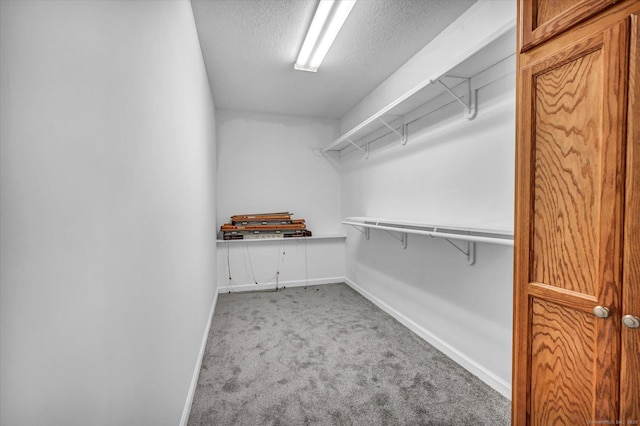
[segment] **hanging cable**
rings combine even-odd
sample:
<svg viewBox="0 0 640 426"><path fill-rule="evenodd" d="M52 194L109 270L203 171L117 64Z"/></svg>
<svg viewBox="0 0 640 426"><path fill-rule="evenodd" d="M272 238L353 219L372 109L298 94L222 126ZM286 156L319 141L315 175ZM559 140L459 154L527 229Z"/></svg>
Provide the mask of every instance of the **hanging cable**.
<svg viewBox="0 0 640 426"><path fill-rule="evenodd" d="M228 291L230 294L233 290L235 293L235 290L234 285L238 284L233 280L231 272L230 261L230 244L227 244L227 263L228 281L229 285L228 287Z"/></svg>
<svg viewBox="0 0 640 426"><path fill-rule="evenodd" d="M246 273L253 281L256 285L260 284L267 285L275 282L276 286L272 291L279 291L280 259L281 253L284 257L286 253L284 249L284 240L283 238L281 248L276 246L277 252L278 250L276 269L275 273L266 280L257 280L249 248L246 240L243 245L244 251L243 259ZM228 250L227 257L229 276L231 276L230 269L229 252ZM234 280L233 284L238 285Z"/></svg>
<svg viewBox="0 0 640 426"><path fill-rule="evenodd" d="M279 248L278 253L276 268L276 286L275 291L278 291L279 287L280 264L280 259L281 253L283 257L285 255L284 246L284 237L282 243L280 250Z"/></svg>
<svg viewBox="0 0 640 426"><path fill-rule="evenodd" d="M256 285L259 283L256 279L254 271L251 257L249 251L247 242L244 242L244 246L246 258L249 262L249 267L250 275Z"/></svg>
<svg viewBox="0 0 640 426"><path fill-rule="evenodd" d="M309 285L308 272L308 265L307 246L307 241L305 237L304 241L304 245L305 263L305 281L307 286Z"/></svg>

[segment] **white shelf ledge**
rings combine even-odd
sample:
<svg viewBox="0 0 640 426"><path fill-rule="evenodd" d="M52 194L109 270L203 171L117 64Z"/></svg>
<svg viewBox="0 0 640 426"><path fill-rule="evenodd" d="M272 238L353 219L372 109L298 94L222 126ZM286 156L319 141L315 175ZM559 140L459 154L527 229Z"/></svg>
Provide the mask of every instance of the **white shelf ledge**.
<svg viewBox="0 0 640 426"><path fill-rule="evenodd" d="M439 71L397 98L375 113L339 137L320 151L324 154L330 151L339 152L349 147L355 147L368 156L369 142L362 142L366 137L386 128L386 134L394 133L402 144L406 144L408 118L411 112L430 101L447 93L452 102L459 102L463 107L465 116L469 119L473 119L477 111L476 89L486 81L475 84L474 78L484 71L504 61L515 54L515 21L497 29L487 37L480 40L470 39L468 48L459 57L453 58L449 64L444 64Z"/></svg>
<svg viewBox="0 0 640 426"><path fill-rule="evenodd" d="M310 240L314 241L319 240L344 239L346 239L346 235L337 234L335 235L322 235L307 237L301 237L279 238L263 238L249 239L229 240L225 240L217 239L216 242L219 243L248 243L271 242L294 241L306 240Z"/></svg>
<svg viewBox="0 0 640 426"><path fill-rule="evenodd" d="M365 217L348 217L341 222L344 224L382 230L393 231L401 233L423 235L433 237L456 239L470 241L513 246L513 231L482 228L467 228L443 225L435 225L413 222L400 221L385 219Z"/></svg>
<svg viewBox="0 0 640 426"><path fill-rule="evenodd" d="M443 225L435 225L429 224L368 217L347 217L342 222L343 224L353 226L365 235L369 240L369 229L376 229L400 234L399 240L406 250L407 244L407 235L412 234L440 238L444 239L465 255L470 265L475 263L476 242L513 246L513 231L501 229L471 228ZM451 240L461 240L467 242L466 249L456 244Z"/></svg>

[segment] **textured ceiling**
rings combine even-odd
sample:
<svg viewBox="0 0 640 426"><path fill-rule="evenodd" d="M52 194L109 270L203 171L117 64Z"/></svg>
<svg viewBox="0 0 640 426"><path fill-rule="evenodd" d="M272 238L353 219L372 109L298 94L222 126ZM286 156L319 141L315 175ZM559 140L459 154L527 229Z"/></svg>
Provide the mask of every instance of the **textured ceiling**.
<svg viewBox="0 0 640 426"><path fill-rule="evenodd" d="M226 109L333 118L340 118L473 4L476 0L360 0L356 4L317 73L294 71L293 64L315 11L317 0L192 0L194 15L209 79L217 108Z"/></svg>

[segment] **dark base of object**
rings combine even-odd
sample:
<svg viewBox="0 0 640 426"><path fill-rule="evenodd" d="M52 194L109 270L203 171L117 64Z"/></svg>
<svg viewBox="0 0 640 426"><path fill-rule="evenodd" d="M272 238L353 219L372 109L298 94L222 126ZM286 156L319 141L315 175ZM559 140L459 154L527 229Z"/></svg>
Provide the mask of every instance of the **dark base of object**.
<svg viewBox="0 0 640 426"><path fill-rule="evenodd" d="M262 232L258 231L248 232L223 232L223 240L233 240L252 239L287 238L310 237L312 236L312 232L308 230L303 231L287 232Z"/></svg>

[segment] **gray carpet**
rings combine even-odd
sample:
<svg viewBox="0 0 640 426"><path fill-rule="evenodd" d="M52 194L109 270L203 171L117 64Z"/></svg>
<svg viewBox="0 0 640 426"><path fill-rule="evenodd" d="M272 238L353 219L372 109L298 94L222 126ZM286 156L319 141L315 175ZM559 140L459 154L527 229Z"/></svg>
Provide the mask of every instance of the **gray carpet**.
<svg viewBox="0 0 640 426"><path fill-rule="evenodd" d="M289 288L275 292L235 293L220 295L216 308L189 420L189 425L392 425L508 425L510 416L510 402L364 298L344 283L303 288Z"/></svg>

